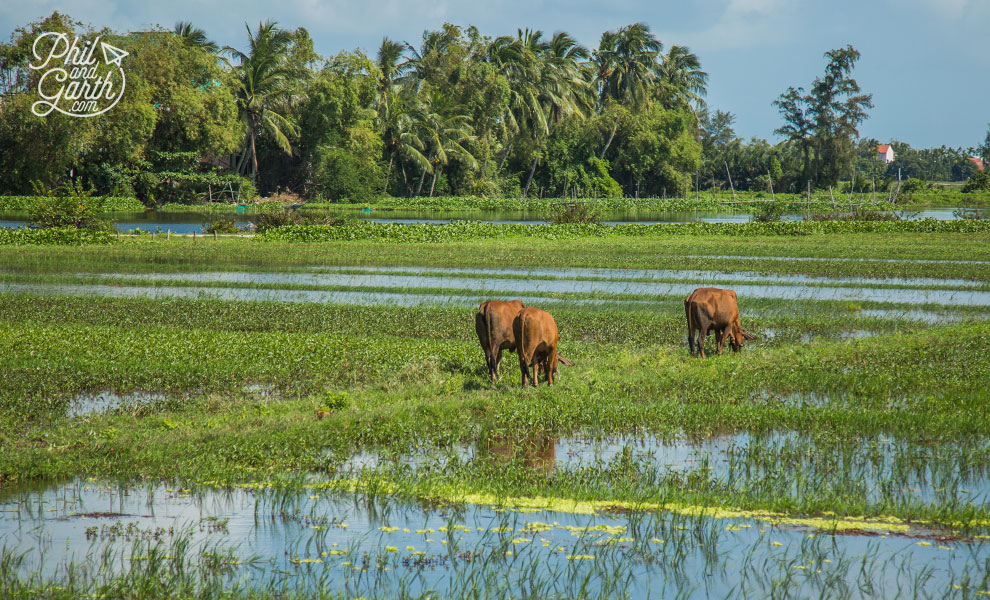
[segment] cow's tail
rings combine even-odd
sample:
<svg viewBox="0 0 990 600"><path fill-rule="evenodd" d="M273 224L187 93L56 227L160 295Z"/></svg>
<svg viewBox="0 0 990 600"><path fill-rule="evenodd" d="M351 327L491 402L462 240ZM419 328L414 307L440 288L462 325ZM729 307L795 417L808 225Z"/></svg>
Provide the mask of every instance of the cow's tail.
<svg viewBox="0 0 990 600"><path fill-rule="evenodd" d="M740 328L740 332L744 340L756 340L757 338L758 337L745 331Z"/></svg>
<svg viewBox="0 0 990 600"><path fill-rule="evenodd" d="M558 353L557 358L560 363L566 366L574 366L574 363L571 361L562 356Z"/></svg>
<svg viewBox="0 0 990 600"><path fill-rule="evenodd" d="M684 304L688 330L687 341L691 354L694 354L694 343L693 339L694 335L694 327L692 321L690 300L685 298Z"/></svg>
<svg viewBox="0 0 990 600"><path fill-rule="evenodd" d="M496 344L495 327L494 321L497 317L497 312L492 311L490 305L485 305L484 318L488 334L488 342L489 346L488 350L489 368L494 376L495 363L498 349Z"/></svg>

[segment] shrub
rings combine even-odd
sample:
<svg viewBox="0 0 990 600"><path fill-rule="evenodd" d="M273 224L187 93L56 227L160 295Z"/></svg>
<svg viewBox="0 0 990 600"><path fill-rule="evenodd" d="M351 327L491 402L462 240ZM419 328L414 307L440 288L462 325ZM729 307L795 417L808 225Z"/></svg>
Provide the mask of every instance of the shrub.
<svg viewBox="0 0 990 600"><path fill-rule="evenodd" d="M970 193L984 191L990 191L990 171L985 170L975 172L968 180L962 191L966 193Z"/></svg>
<svg viewBox="0 0 990 600"><path fill-rule="evenodd" d="M211 234L234 234L240 232L233 220L228 217L220 216L212 218L203 224L204 233Z"/></svg>
<svg viewBox="0 0 990 600"><path fill-rule="evenodd" d="M287 208L280 209L282 210L265 211L255 216L252 220L256 233L261 233L271 229L288 225L294 225L302 223L302 219L299 213L295 210Z"/></svg>
<svg viewBox="0 0 990 600"><path fill-rule="evenodd" d="M779 221L784 212L784 207L783 203L774 202L763 202L756 205L753 219L758 222L770 222Z"/></svg>
<svg viewBox="0 0 990 600"><path fill-rule="evenodd" d="M100 201L92 196L93 190L84 188L80 181L63 184L49 193L38 189L39 194L29 212L29 219L32 226L43 228L70 227L100 230L113 229L108 222L99 218Z"/></svg>
<svg viewBox="0 0 990 600"><path fill-rule="evenodd" d="M596 211L584 202L568 202L557 205L557 208L549 219L549 223L557 225L567 223L600 224L600 219Z"/></svg>
<svg viewBox="0 0 990 600"><path fill-rule="evenodd" d="M920 191L926 191L931 190L935 187L929 182L919 178L912 178L907 179L902 183L900 191L902 193L908 194Z"/></svg>

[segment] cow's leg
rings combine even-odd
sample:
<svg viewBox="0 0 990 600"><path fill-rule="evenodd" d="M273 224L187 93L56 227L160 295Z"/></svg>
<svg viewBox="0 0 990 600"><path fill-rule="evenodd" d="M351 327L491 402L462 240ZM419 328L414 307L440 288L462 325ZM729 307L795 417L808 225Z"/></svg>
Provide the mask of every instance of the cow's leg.
<svg viewBox="0 0 990 600"><path fill-rule="evenodd" d="M721 354L724 348L725 343L728 336L730 332L730 327L726 326L726 327L716 331L717 337L718 335L717 353Z"/></svg>
<svg viewBox="0 0 990 600"><path fill-rule="evenodd" d="M557 369L557 353L556 348L553 348L550 353L546 362L548 385L553 385L555 382L555 376Z"/></svg>
<svg viewBox="0 0 990 600"><path fill-rule="evenodd" d="M526 361L522 353L520 351L519 358L519 362L521 374L521 384L524 388L527 384L528 376L528 366Z"/></svg>
<svg viewBox="0 0 990 600"><path fill-rule="evenodd" d="M706 358L704 347L706 342L709 329L709 323L705 322L702 322L699 327L698 337L697 342L698 350L701 358Z"/></svg>

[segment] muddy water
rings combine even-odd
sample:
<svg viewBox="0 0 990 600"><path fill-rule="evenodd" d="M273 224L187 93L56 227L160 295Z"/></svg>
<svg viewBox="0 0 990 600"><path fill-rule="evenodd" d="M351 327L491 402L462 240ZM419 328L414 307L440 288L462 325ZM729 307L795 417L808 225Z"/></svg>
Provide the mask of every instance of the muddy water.
<svg viewBox="0 0 990 600"><path fill-rule="evenodd" d="M480 584L493 597L526 595L656 597L658 593L686 598L727 597L746 594L767 597L785 577L796 596L828 596L847 587L868 586L884 597L915 594L942 596L962 574L978 570L990 554L986 542L922 542L913 538L815 535L802 528L777 528L755 518L684 517L671 514L580 515L547 511L516 512L471 505L457 511L330 493L315 487L295 493L194 489L160 484L127 489L94 481L78 481L41 490L9 492L0 497L0 538L4 551L23 555L18 574L40 573L47 581L63 584L70 563L81 580L100 574L140 573L160 562L229 587L291 589L304 593L318 590L346 595L395 596L400 590L419 595L429 590L459 598ZM931 576L915 581L902 576L922 566L931 568Z"/></svg>

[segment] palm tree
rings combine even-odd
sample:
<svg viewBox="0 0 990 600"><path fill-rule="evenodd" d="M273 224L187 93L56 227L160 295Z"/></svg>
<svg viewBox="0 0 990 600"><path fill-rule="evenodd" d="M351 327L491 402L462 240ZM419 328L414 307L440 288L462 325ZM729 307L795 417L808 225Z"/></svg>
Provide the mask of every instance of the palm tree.
<svg viewBox="0 0 990 600"><path fill-rule="evenodd" d="M650 89L658 76L658 61L663 46L650 31L649 26L643 22L625 26L614 32L608 31L603 33L598 50L594 53L593 60L596 67L596 75L600 107L603 109L613 102L633 108L638 108L648 102ZM619 121L617 117L606 142L598 158L603 159L614 137Z"/></svg>
<svg viewBox="0 0 990 600"><path fill-rule="evenodd" d="M389 157L388 166L383 193L387 193L389 182L394 161L398 157L400 161L400 167L407 162L411 163L425 173L432 170L431 162L423 153L426 146L419 136L414 117L416 113L405 110L405 104L411 102L403 97L397 97L388 104L388 110L382 113L379 118L384 148ZM402 168L401 172L405 178L405 172Z"/></svg>
<svg viewBox="0 0 990 600"><path fill-rule="evenodd" d="M590 106L590 90L587 72L583 66L589 53L564 32L558 33L548 42L543 40L541 31L525 29L518 30L515 38L505 36L498 38L489 46L486 58L507 78L510 90L510 98L504 120L512 132L531 137L537 147L548 137L553 123L570 114L582 114L583 109ZM537 153L532 160L523 192L527 196L539 158ZM503 163L511 150L511 144L504 150Z"/></svg>
<svg viewBox="0 0 990 600"><path fill-rule="evenodd" d="M240 62L233 70L238 83L237 102L241 121L246 131L245 150L237 166L237 172L242 173L250 153L252 183L256 180L258 168L256 144L256 137L263 133L270 135L281 150L288 154L292 153L288 135L296 135L296 127L285 115L296 98L293 93L293 83L298 73L287 64L292 38L290 33L280 29L273 20L260 24L254 34L246 23L249 39L249 51L245 53L228 46L223 51Z"/></svg>
<svg viewBox="0 0 990 600"><path fill-rule="evenodd" d="M215 54L220 50L215 42L209 40L205 32L201 29L193 27L192 22L178 21L174 26L173 33L183 39L187 44L201 48L211 54Z"/></svg>
<svg viewBox="0 0 990 600"><path fill-rule="evenodd" d="M404 80L405 74L410 68L410 61L404 59L404 53L407 48L405 44L393 41L385 37L378 51L377 66L379 71L378 106L379 117L389 111L396 85Z"/></svg>
<svg viewBox="0 0 990 600"><path fill-rule="evenodd" d="M429 164L422 171L416 195L420 195L427 171L433 174L430 190L430 197L434 193L436 182L444 167L454 158L466 163L472 169L477 169L477 161L471 153L463 144L474 139L469 115L463 114L456 114L445 116L431 109L435 99L426 97L415 113L414 122L417 137L426 145Z"/></svg>
<svg viewBox="0 0 990 600"><path fill-rule="evenodd" d="M675 100L681 99L691 105L701 107L705 103L703 97L706 93L708 74L700 69L700 59L685 46L673 45L662 58L660 65L660 79L665 83Z"/></svg>

